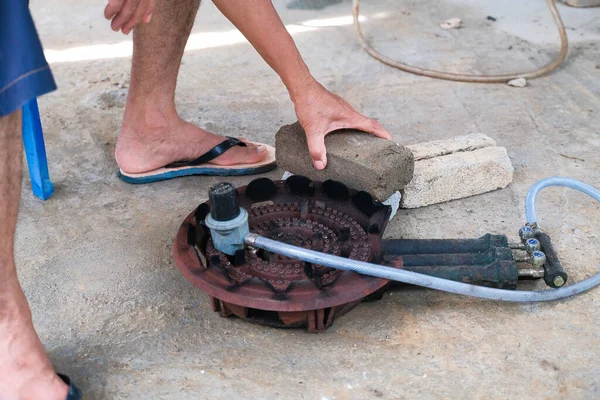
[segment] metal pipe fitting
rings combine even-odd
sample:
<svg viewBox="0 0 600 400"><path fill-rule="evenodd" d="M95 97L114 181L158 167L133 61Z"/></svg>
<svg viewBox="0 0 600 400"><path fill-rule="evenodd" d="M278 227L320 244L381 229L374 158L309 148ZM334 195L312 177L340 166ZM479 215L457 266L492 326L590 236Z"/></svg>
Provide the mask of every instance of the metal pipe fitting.
<svg viewBox="0 0 600 400"><path fill-rule="evenodd" d="M541 248L540 242L536 239L534 238L530 238L525 241L525 247L526 251L530 254L532 254L535 252L540 250Z"/></svg>
<svg viewBox="0 0 600 400"><path fill-rule="evenodd" d="M211 213L205 218L205 224L210 230L214 245L216 249L226 254L233 256L239 250L244 250L244 238L249 234L248 215L247 211L239 206L237 200L237 191L234 186L229 183L219 183L209 188L209 197L211 205Z"/></svg>

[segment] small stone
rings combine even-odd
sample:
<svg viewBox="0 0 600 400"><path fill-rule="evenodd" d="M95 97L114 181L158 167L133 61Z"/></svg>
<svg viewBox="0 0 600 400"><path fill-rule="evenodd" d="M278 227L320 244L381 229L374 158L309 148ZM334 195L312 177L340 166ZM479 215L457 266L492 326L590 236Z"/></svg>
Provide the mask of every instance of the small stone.
<svg viewBox="0 0 600 400"><path fill-rule="evenodd" d="M445 30L453 29L457 29L460 28L462 24L462 20L459 18L451 18L440 24L440 27Z"/></svg>
<svg viewBox="0 0 600 400"><path fill-rule="evenodd" d="M574 7L596 7L600 6L600 0L563 0L561 1L568 5Z"/></svg>
<svg viewBox="0 0 600 400"><path fill-rule="evenodd" d="M524 78L518 78L516 79L510 80L508 83L509 86L522 88L523 87L527 86L527 80Z"/></svg>

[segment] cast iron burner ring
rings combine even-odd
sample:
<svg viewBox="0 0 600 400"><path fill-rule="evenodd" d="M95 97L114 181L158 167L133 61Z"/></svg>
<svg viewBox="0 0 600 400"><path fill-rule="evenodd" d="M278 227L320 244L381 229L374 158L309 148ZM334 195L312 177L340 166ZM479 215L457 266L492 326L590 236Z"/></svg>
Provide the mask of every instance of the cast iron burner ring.
<svg viewBox="0 0 600 400"><path fill-rule="evenodd" d="M322 209L312 208L302 219L300 203L268 205L251 208L249 215L249 224L251 232L283 242L308 249L339 256L343 255L348 258L363 261L369 261L371 247L366 233L358 223L346 214L330 208ZM255 277L271 284L279 291L286 291L292 283L311 279L320 287L330 284L340 275L342 271L314 264L310 272L306 271L302 262L275 254L266 254L262 250L246 252L246 265L231 269L230 276L241 285L248 279ZM219 257L222 264L231 265L226 255L217 251L209 239L206 251L210 258ZM344 236L344 232L348 237L342 242L338 235Z"/></svg>
<svg viewBox="0 0 600 400"><path fill-rule="evenodd" d="M303 262L249 247L232 257L215 250L209 231L202 222L211 209L209 203L203 203L187 217L178 232L174 245L174 253L177 265L188 280L210 296L213 308L223 316L235 315L246 320L279 327L306 327L309 331L318 332L330 326L335 318L347 312L367 298L379 298L390 281ZM250 231L279 241L317 251L366 262L379 262L381 238L390 214L390 208L375 201L368 193L355 191L336 181L312 182L306 177L294 176L285 181L274 182L265 178L256 179L248 185L237 189L239 205L248 211Z"/></svg>

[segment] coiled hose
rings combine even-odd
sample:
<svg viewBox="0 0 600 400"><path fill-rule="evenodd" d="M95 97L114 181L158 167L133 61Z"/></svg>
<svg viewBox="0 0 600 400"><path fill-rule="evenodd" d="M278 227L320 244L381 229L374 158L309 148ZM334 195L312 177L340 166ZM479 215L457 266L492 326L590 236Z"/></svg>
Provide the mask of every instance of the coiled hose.
<svg viewBox="0 0 600 400"><path fill-rule="evenodd" d="M513 79L520 78L533 79L547 74L557 68L566 58L568 51L568 41L564 24L559 13L554 0L546 0L548 6L551 12L560 36L561 45L559 54L556 58L546 65L538 69L518 73L498 75L476 75L452 73L427 69L409 65L399 61L391 59L374 49L366 40L363 35L359 19L360 13L360 0L353 0L353 12L354 24L360 45L366 52L379 61L394 68L407 72L423 76L440 79L463 82L488 83L505 83Z"/></svg>
<svg viewBox="0 0 600 400"><path fill-rule="evenodd" d="M556 289L537 291L514 291L484 287L457 282L399 269L348 259L301 248L276 241L253 234L248 234L244 240L247 245L292 258L315 264L322 265L337 269L353 271L361 274L373 276L447 292L486 299L500 301L525 303L551 301L568 298L582 293L600 284L600 272L592 277L572 285ZM527 223L534 224L538 222L535 212L535 203L537 195L543 188L550 186L562 186L572 188L584 192L600 203L600 191L584 183L568 178L555 177L545 179L535 184L528 192L526 202Z"/></svg>

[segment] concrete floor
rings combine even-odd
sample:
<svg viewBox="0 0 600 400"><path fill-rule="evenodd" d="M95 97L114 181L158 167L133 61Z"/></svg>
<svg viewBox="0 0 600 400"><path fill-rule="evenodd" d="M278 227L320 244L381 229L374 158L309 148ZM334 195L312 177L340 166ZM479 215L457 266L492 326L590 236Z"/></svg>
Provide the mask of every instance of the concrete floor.
<svg viewBox="0 0 600 400"><path fill-rule="evenodd" d="M113 33L102 16L103 2L88 0L33 0L31 5L60 90L40 99L51 170L57 193L46 203L34 198L25 178L16 249L20 277L32 308L36 327L57 369L71 375L90 399L257 399L548 398L591 399L600 397L599 289L569 301L535 305L498 304L413 288L397 289L378 302L361 305L323 334L272 329L214 315L207 298L182 277L172 262L171 242L183 217L204 200L208 186L219 179L194 177L143 186L130 186L117 180L113 153L128 83L130 38ZM555 174L574 177L600 187L600 90L599 67L600 9L571 9L560 5L572 45L568 60L558 71L521 89L500 85L461 84L423 78L393 70L368 57L358 46L350 20L351 1L314 1L319 11L305 6L312 1L274 1L316 77L363 112L379 119L399 142L410 143L481 131L506 146L515 166L515 181L505 190L417 210L401 211L389 228L387 236L426 238L477 237L487 232L509 234L513 239L524 220L523 201L528 187L538 179ZM364 0L364 30L378 48L395 57L428 67L467 72L515 71L541 65L557 53L557 36L544 2L454 0L423 2L416 1ZM177 99L180 115L216 133L272 142L278 126L296 120L281 82L208 1L201 9L181 70ZM553 237L573 282L598 272L600 207L580 194L549 188L540 201L541 222ZM456 15L464 20L464 29L443 32L437 24ZM234 178L231 182L242 185L251 178ZM267 175L278 179L282 170ZM523 286L544 288L542 283Z"/></svg>

